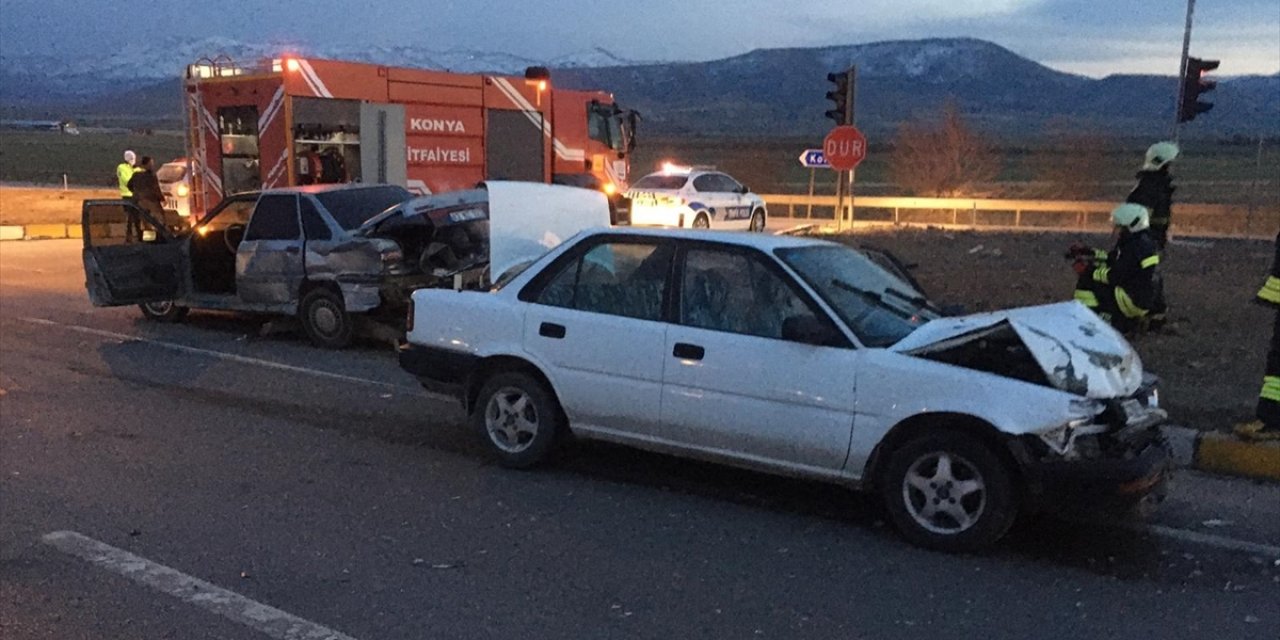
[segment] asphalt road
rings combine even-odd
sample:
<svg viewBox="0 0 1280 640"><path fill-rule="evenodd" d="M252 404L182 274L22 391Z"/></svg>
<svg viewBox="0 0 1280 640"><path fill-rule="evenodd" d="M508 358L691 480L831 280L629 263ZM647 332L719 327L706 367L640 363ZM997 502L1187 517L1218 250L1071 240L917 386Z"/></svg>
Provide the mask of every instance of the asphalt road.
<svg viewBox="0 0 1280 640"><path fill-rule="evenodd" d="M897 539L872 501L844 490L603 446L581 446L551 469L518 473L490 465L453 404L425 395L397 368L390 348L373 343L339 353L316 350L288 331L262 336L260 319L197 313L182 325L147 324L135 309L92 309L86 300L76 241L0 244L0 638L29 638L677 638L1280 638L1280 555L1252 545L1280 545L1280 487L1185 473L1146 531L1104 522L1041 518L1018 526L1002 547L982 557L957 557L922 551Z"/></svg>

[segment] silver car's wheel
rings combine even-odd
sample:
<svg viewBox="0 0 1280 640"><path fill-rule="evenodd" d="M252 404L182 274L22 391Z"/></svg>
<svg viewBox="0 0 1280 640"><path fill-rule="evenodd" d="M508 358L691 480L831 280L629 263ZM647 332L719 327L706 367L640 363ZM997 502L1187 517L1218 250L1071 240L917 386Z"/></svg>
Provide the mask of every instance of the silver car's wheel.
<svg viewBox="0 0 1280 640"><path fill-rule="evenodd" d="M963 458L944 452L932 452L920 456L908 469L902 484L903 500L908 512L919 526L934 533L952 535L968 530L981 518L986 506L985 484L981 474L975 466Z"/></svg>
<svg viewBox="0 0 1280 640"><path fill-rule="evenodd" d="M878 485L890 516L898 530L915 544L944 551L965 552L980 550L992 545L1004 535L1015 520L1019 505L1011 471L1002 457L992 446L999 443L967 433L939 428L932 433L921 435L902 443L891 451L878 479Z"/></svg>
<svg viewBox="0 0 1280 640"><path fill-rule="evenodd" d="M511 371L495 374L487 379L476 395L472 415L472 422L488 444L492 453L502 465L514 468L529 468L545 460L555 448L565 428L564 416L553 392L542 379L527 371Z"/></svg>
<svg viewBox="0 0 1280 640"><path fill-rule="evenodd" d="M491 442L502 451L509 453L520 453L528 449L536 438L539 427L539 419L536 407L528 395L521 389L513 387L503 387L495 392L490 398L485 410L485 427Z"/></svg>

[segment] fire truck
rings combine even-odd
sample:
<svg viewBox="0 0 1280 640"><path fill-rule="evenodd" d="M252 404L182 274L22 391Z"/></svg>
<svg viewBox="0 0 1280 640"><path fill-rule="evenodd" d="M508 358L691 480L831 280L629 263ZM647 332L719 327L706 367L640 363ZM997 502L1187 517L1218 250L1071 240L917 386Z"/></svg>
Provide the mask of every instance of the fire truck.
<svg viewBox="0 0 1280 640"><path fill-rule="evenodd" d="M624 214L630 155L635 146L636 113L619 107L608 92L555 89L547 68L529 67L523 77L457 73L332 60L284 56L241 67L225 56L188 65L184 82L187 130L187 157L191 159L190 210L198 215L233 193L307 184L354 182L399 184L421 194L468 189L487 179L566 184L603 190Z"/></svg>

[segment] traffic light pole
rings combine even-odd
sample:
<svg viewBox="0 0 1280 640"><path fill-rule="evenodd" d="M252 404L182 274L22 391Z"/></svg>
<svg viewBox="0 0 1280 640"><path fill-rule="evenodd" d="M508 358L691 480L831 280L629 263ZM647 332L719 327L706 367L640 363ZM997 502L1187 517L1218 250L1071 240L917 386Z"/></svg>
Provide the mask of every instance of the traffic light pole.
<svg viewBox="0 0 1280 640"><path fill-rule="evenodd" d="M1185 85L1184 80L1186 76L1189 54L1189 45L1192 27L1195 0L1187 0L1187 8L1183 44L1180 63L1180 70L1178 76L1178 86L1173 117L1173 129L1172 134L1175 144L1180 141L1181 109L1184 98Z"/></svg>
<svg viewBox="0 0 1280 640"><path fill-rule="evenodd" d="M852 186L852 171L849 172L848 181L844 171L836 171L836 197L835 220L837 232L843 230L844 222L844 200L846 192L846 186L850 202L850 217L852 218L853 195ZM854 100L856 96L856 65L846 70L847 82L845 88L846 92L844 105L845 109L841 124L848 125L853 125L855 112L854 105Z"/></svg>

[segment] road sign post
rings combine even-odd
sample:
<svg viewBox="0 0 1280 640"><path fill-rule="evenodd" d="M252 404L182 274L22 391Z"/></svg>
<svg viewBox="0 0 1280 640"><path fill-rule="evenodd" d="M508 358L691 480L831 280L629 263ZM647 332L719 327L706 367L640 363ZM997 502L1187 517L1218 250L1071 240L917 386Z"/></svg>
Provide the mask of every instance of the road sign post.
<svg viewBox="0 0 1280 640"><path fill-rule="evenodd" d="M844 221L844 204L843 199L846 182L846 172L848 172L848 192L850 200L850 217L852 217L853 185L854 171L856 167L866 156L867 144L865 137L856 127L851 125L834 127L824 140L823 150L826 161L837 172L837 208L836 212L837 230L842 230Z"/></svg>

